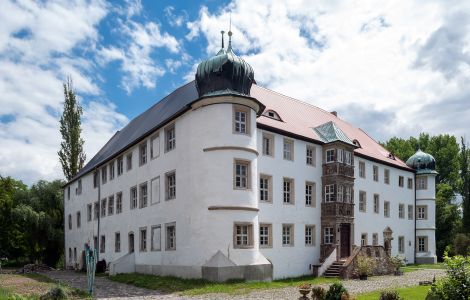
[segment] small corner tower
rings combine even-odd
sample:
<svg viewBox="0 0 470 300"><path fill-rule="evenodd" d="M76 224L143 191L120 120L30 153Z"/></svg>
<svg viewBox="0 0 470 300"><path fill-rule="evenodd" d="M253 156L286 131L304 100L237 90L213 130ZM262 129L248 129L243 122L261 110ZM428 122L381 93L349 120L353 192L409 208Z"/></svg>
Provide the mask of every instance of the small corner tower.
<svg viewBox="0 0 470 300"><path fill-rule="evenodd" d="M406 164L416 171L415 180L416 197L415 206L416 229L415 254L415 263L437 263L435 233L435 180L437 173L435 170L435 160L433 156L420 150L419 150L407 160Z"/></svg>

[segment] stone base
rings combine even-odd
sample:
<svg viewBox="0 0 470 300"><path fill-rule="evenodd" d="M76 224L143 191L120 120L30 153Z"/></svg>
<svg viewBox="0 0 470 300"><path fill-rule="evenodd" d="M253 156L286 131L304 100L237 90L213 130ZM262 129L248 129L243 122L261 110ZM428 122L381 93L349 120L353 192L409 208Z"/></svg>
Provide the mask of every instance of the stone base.
<svg viewBox="0 0 470 300"><path fill-rule="evenodd" d="M197 266L168 265L151 265L135 264L135 272L145 274L149 274L161 276L173 276L183 278L201 278L201 267Z"/></svg>
<svg viewBox="0 0 470 300"><path fill-rule="evenodd" d="M416 257L415 262L417 264L433 264L437 263L437 257L435 256L429 256L425 257Z"/></svg>
<svg viewBox="0 0 470 300"><path fill-rule="evenodd" d="M273 269L271 264L262 264L258 265L231 266L219 267L214 267L202 266L202 278L210 281L217 282L224 282L231 279L237 279L251 281L271 281L273 274Z"/></svg>

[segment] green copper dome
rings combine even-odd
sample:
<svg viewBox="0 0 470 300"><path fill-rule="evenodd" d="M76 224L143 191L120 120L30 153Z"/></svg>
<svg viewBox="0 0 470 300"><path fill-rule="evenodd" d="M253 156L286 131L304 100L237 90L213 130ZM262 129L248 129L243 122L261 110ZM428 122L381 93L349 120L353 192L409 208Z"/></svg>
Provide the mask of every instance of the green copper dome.
<svg viewBox="0 0 470 300"><path fill-rule="evenodd" d="M435 164L436 164L435 160L433 156L429 154L424 152L419 149L419 150L406 161L407 166L416 170L418 174L429 173L437 173L435 170Z"/></svg>
<svg viewBox="0 0 470 300"><path fill-rule="evenodd" d="M254 77L254 72L251 66L233 52L231 45L231 40L229 40L229 45L226 51L223 47L223 41L222 44L222 49L214 56L202 62L198 66L195 77L196 81L196 86L198 91L199 97L208 96L227 94L243 95L248 96L250 95L251 85L255 82ZM231 36L231 32L229 32L229 39Z"/></svg>

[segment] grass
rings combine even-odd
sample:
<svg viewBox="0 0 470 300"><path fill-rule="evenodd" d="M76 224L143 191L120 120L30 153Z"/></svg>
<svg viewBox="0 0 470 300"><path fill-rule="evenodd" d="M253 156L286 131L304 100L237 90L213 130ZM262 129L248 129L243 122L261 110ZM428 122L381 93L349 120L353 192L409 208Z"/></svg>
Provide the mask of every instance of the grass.
<svg viewBox="0 0 470 300"><path fill-rule="evenodd" d="M231 281L223 283L215 283L200 279L184 279L168 276L160 276L132 273L134 274L119 274L108 278L112 280L123 283L131 284L140 287L156 290L165 293L181 292L184 295L198 295L212 293L241 294L245 294L254 290L263 289L281 288L297 286L303 283L319 284L324 283L330 283L338 281L338 279L322 278L315 278L308 276L278 280L270 282L257 282Z"/></svg>
<svg viewBox="0 0 470 300"><path fill-rule="evenodd" d="M397 290L402 298L408 300L424 300L430 288L430 286L412 286L414 287L401 288L397 289ZM357 300L375 300L379 299L380 295L380 291L376 291L374 292L362 294L357 295Z"/></svg>
<svg viewBox="0 0 470 300"><path fill-rule="evenodd" d="M402 270L405 272L410 272L425 269L445 269L446 267L447 266L443 263L439 262L440 263L432 264L413 264L402 267Z"/></svg>

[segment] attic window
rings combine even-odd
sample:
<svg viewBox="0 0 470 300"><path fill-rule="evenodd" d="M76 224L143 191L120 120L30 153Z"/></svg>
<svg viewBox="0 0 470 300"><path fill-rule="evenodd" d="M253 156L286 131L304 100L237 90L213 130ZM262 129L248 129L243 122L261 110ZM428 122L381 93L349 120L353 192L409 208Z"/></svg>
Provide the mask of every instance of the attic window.
<svg viewBox="0 0 470 300"><path fill-rule="evenodd" d="M354 139L353 142L354 145L360 148L362 148L361 145L357 139Z"/></svg>
<svg viewBox="0 0 470 300"><path fill-rule="evenodd" d="M268 110L263 113L264 116L270 118L280 121L282 121L280 117L277 112L276 112L272 110Z"/></svg>
<svg viewBox="0 0 470 300"><path fill-rule="evenodd" d="M389 153L388 158L395 160L395 157L393 153Z"/></svg>

